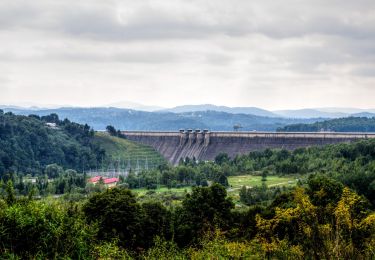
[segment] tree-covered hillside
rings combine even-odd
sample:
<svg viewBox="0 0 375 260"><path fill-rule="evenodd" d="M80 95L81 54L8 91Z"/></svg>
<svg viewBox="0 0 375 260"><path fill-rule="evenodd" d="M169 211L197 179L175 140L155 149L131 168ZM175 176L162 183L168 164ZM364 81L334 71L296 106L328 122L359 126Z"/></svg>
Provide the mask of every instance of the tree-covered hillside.
<svg viewBox="0 0 375 260"><path fill-rule="evenodd" d="M0 109L0 175L7 173L37 174L42 172L46 165L55 163L65 168L80 170L87 169L95 166L100 159L105 155L105 151L97 145L93 143L94 137L94 131L87 125L82 125L71 122L67 119L60 121L57 115L53 114L40 117L35 115L25 116L15 115L11 113L5 113Z"/></svg>
<svg viewBox="0 0 375 260"><path fill-rule="evenodd" d="M323 131L346 132L375 132L375 117L370 118L366 117L349 117L347 118L343 118L328 120L320 122L316 122L311 124L293 124L282 127L277 129L277 131L284 132L314 132Z"/></svg>

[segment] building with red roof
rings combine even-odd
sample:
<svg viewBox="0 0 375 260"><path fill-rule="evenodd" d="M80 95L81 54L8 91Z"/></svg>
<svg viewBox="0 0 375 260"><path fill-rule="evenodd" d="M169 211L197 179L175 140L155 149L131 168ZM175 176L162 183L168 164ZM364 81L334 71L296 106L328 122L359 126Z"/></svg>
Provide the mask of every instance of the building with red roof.
<svg viewBox="0 0 375 260"><path fill-rule="evenodd" d="M119 178L113 178L115 177L109 178L100 176L96 176L91 178L87 181L90 183L96 184L102 179L105 186L107 186L109 188L116 186L119 180Z"/></svg>

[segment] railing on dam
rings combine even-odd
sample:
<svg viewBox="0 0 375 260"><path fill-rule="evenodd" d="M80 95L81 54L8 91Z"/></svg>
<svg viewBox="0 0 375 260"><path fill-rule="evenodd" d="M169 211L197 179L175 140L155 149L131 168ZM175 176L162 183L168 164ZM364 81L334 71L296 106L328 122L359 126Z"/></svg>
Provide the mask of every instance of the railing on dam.
<svg viewBox="0 0 375 260"><path fill-rule="evenodd" d="M180 132L166 131L122 131L123 134L130 136L180 136Z"/></svg>
<svg viewBox="0 0 375 260"><path fill-rule="evenodd" d="M258 137L265 138L318 138L355 139L360 139L375 138L375 133L355 132L297 132L203 132L204 135L208 135L211 137L224 137L233 138L237 137L240 138L254 138ZM123 134L130 136L153 136L158 137L162 136L167 137L177 137L182 135L186 135L188 132L159 131L123 131ZM203 133L194 131L190 133Z"/></svg>

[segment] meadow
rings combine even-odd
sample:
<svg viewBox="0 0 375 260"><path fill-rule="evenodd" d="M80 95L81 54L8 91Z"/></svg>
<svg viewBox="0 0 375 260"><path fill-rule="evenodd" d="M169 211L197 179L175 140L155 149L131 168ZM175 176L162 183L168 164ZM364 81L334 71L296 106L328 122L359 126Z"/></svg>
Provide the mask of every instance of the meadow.
<svg viewBox="0 0 375 260"><path fill-rule="evenodd" d="M239 201L239 195L240 189L244 186L251 188L257 186L262 186L263 182L261 176L249 175L242 175L238 176L228 176L229 187L227 189L228 195L233 198L236 203L240 202ZM177 188L172 188L168 189L165 185L159 185L157 189L151 189L143 188L133 189L139 196L143 196L149 193L158 193L156 194L165 193L176 193L180 195L184 193L190 193L193 187L189 186ZM268 176L264 182L264 184L268 187L281 186L279 187L288 186L294 186L297 182L296 176L285 176L281 177L277 176Z"/></svg>

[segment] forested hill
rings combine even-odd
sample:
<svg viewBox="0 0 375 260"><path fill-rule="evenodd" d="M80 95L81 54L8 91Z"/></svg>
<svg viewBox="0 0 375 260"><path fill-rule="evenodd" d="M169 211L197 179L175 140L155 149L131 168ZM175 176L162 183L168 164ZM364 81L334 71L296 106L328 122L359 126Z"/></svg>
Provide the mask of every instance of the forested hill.
<svg viewBox="0 0 375 260"><path fill-rule="evenodd" d="M329 120L307 124L293 124L282 127L277 129L277 131L284 132L314 132L323 131L346 132L375 132L375 117L370 118L364 117L349 117L345 118L342 118Z"/></svg>
<svg viewBox="0 0 375 260"><path fill-rule="evenodd" d="M65 168L80 170L94 167L100 159L102 159L106 152L93 142L94 136L94 131L87 125L83 125L71 122L66 119L61 121L56 114L39 117L34 115L27 116L15 115L11 113L5 113L0 109L0 176L11 172L15 173L19 172L25 174L37 174L41 173L46 165L55 163Z"/></svg>

